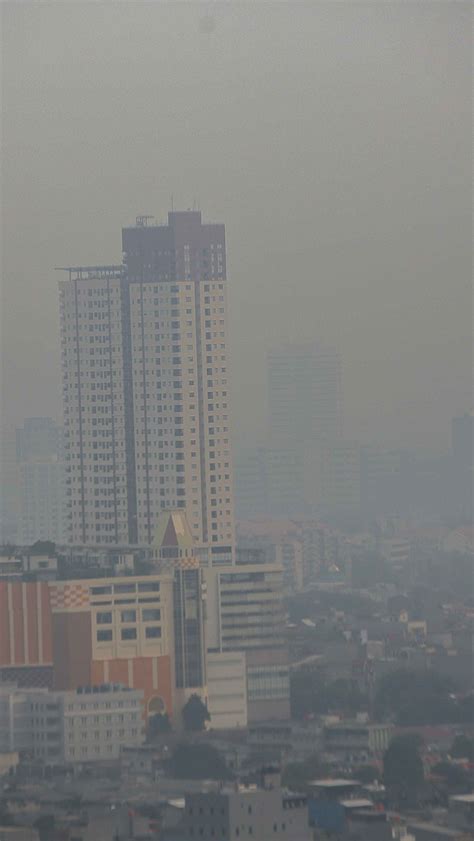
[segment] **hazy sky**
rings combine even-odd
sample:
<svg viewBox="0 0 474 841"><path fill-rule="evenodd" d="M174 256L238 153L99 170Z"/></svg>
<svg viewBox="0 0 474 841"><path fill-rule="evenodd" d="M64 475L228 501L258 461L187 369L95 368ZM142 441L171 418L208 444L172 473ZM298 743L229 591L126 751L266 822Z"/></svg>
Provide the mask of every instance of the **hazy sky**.
<svg viewBox="0 0 474 841"><path fill-rule="evenodd" d="M199 204L205 220L225 221L227 234L236 441L250 445L265 432L265 351L274 341L316 339L339 346L343 357L346 431L351 438L447 448L451 414L471 406L472 355L471 260L471 122L471 5L456 2L300 3L85 3L63 0L56 3L2 3L3 80L2 299L3 412L7 423L19 422L25 415L61 415L56 265L121 262L121 227L143 212L164 220L173 194L175 210Z"/></svg>

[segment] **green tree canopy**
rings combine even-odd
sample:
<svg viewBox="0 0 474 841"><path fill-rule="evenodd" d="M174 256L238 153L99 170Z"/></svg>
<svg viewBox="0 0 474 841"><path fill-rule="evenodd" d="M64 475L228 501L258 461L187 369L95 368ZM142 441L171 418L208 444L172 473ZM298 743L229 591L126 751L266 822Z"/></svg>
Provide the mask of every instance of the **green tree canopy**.
<svg viewBox="0 0 474 841"><path fill-rule="evenodd" d="M393 739L384 755L384 784L400 800L411 800L416 801L417 794L424 781L423 763L419 752L421 743L420 737L405 734L397 736Z"/></svg>
<svg viewBox="0 0 474 841"><path fill-rule="evenodd" d="M400 669L383 677L378 685L375 700L375 714L378 718L395 720L400 725L422 725L463 722L468 711L462 703L458 702L453 694L454 686L449 679L433 671L418 672L407 669Z"/></svg>
<svg viewBox="0 0 474 841"><path fill-rule="evenodd" d="M170 776L182 779L209 779L224 780L231 779L232 775L220 753L213 746L205 744L183 744L177 746L172 756L167 763L167 771Z"/></svg>
<svg viewBox="0 0 474 841"><path fill-rule="evenodd" d="M450 751L450 755L454 758L465 758L470 761L474 761L474 739L469 738L464 734L459 734L454 739Z"/></svg>
<svg viewBox="0 0 474 841"><path fill-rule="evenodd" d="M147 734L147 742L153 742L161 734L169 733L171 730L171 724L167 713L158 713L153 715L148 719Z"/></svg>
<svg viewBox="0 0 474 841"><path fill-rule="evenodd" d="M185 729L189 731L193 731L197 732L205 729L205 723L210 720L210 715L206 706L197 694L193 694L189 699L183 708L182 712L182 716Z"/></svg>
<svg viewBox="0 0 474 841"><path fill-rule="evenodd" d="M283 785L295 791L305 791L308 783L316 778L325 776L329 770L328 766L321 762L320 758L317 754L313 754L304 761L297 763L289 763L284 769L282 777L282 781Z"/></svg>

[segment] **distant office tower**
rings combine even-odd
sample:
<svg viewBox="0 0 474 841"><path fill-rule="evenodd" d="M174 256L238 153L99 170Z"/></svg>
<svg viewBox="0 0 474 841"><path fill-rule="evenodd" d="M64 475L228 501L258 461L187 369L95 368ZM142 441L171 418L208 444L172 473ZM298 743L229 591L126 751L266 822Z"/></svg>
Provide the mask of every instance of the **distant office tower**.
<svg viewBox="0 0 474 841"><path fill-rule="evenodd" d="M341 441L324 446L322 453L321 472L323 508L329 512L343 515L356 513L360 512L361 496L361 448L357 442Z"/></svg>
<svg viewBox="0 0 474 841"><path fill-rule="evenodd" d="M3 427L0 430L0 539L0 544L16 544L18 533L18 517L19 511L18 488L18 474L17 470L15 438L12 432Z"/></svg>
<svg viewBox="0 0 474 841"><path fill-rule="evenodd" d="M26 418L23 427L16 430L16 446L19 500L18 542L22 544L31 544L39 540L49 540L55 542L63 542L66 538L65 480L62 437L62 429L50 418L46 417Z"/></svg>
<svg viewBox="0 0 474 841"><path fill-rule="evenodd" d="M453 486L453 506L454 512L463 522L472 523L473 517L474 456L474 416L467 413L452 419L452 464Z"/></svg>
<svg viewBox="0 0 474 841"><path fill-rule="evenodd" d="M304 513L306 507L303 490L304 476L304 460L302 450L296 447L291 450L270 446L268 447L258 447L240 454L239 458L235 463L235 491L237 515L239 519L250 519L263 516L286 517Z"/></svg>
<svg viewBox="0 0 474 841"><path fill-rule="evenodd" d="M289 461L299 455L302 478L293 490L288 482L281 503L291 506L288 512L280 510L279 515L310 512L321 503L322 494L320 465L322 448L331 442L341 437L343 424L341 360L338 350L315 343L285 344L271 350L268 356L269 427L272 447L280 451L284 460ZM294 479L298 482L298 478L293 470ZM298 497L303 498L304 504L299 501ZM298 509L294 510L296 499Z"/></svg>
<svg viewBox="0 0 474 841"><path fill-rule="evenodd" d="M222 224L202 224L200 212L170 212L167 226L147 226L145 217L138 218L136 227L123 229L124 266L69 268L69 279L60 283L65 431L71 522L71 540L75 543L151 543L160 509L186 508L194 539L209 546L216 555L231 557L234 543L233 486L230 422L230 395L227 349L225 232Z"/></svg>
<svg viewBox="0 0 474 841"><path fill-rule="evenodd" d="M271 350L268 355L268 386L271 436L273 440L287 448L324 440L332 440L342 435L342 376L340 355L336 349L313 343L282 345Z"/></svg>
<svg viewBox="0 0 474 841"><path fill-rule="evenodd" d="M391 515L396 516L406 515L409 511L414 502L414 494L410 495L410 484L409 480L413 459L410 454L404 451L370 447L362 447L361 452L361 473L360 477L361 491L361 508L364 515L368 517L374 517Z"/></svg>
<svg viewBox="0 0 474 841"><path fill-rule="evenodd" d="M49 417L34 417L32 418L26 418L23 423L23 427L16 429L16 441L17 461L22 462L29 461L33 459L61 458L63 449L62 434L62 429Z"/></svg>

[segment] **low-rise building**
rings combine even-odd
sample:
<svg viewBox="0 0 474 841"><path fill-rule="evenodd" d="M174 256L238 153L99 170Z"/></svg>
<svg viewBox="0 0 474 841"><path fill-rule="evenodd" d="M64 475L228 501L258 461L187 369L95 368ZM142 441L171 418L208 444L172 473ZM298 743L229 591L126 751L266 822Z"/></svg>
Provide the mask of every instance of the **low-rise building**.
<svg viewBox="0 0 474 841"><path fill-rule="evenodd" d="M379 754L383 754L388 747L393 731L393 725L353 721L344 721L326 725L324 729L324 748L326 753L334 756L340 761L350 763L362 763Z"/></svg>
<svg viewBox="0 0 474 841"><path fill-rule="evenodd" d="M189 839L193 834L202 841L215 841L220 838L224 838L228 841L240 841L243 837L260 841L271 839L277 841L311 841L312 835L308 822L307 798L303 795L293 794L278 787L272 788L264 788L236 785L235 787L217 792L192 794L186 795L181 822L168 833L164 831L163 840L183 841Z"/></svg>
<svg viewBox="0 0 474 841"><path fill-rule="evenodd" d="M33 752L36 757L51 763L85 763L118 759L122 748L140 746L144 740L144 732L142 706L143 692L112 684L99 686L79 688L76 692L72 691L30 694L30 705L33 739Z"/></svg>
<svg viewBox="0 0 474 841"><path fill-rule="evenodd" d="M95 687L83 687L75 691L48 692L44 690L20 689L11 686L0 688L0 751L17 751L20 755L34 757L48 764L85 763L118 759L123 747L137 747L144 742L143 714L142 709L143 693L117 685L103 685Z"/></svg>

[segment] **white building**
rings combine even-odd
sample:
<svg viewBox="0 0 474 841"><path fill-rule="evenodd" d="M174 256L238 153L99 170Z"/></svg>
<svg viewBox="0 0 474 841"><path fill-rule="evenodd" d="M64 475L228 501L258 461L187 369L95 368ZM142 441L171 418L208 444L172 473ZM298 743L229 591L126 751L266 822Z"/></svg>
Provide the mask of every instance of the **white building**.
<svg viewBox="0 0 474 841"><path fill-rule="evenodd" d="M283 586L283 570L280 564L270 563L250 563L220 569L209 567L203 569L206 592L206 642L209 649L222 652L246 652L247 709L249 721L265 718L287 718L289 714L289 682L288 655L284 633Z"/></svg>
<svg viewBox="0 0 474 841"><path fill-rule="evenodd" d="M66 449L71 540L77 543L151 543L160 509L186 508L194 539L231 558L234 544L233 485L230 421L230 391L227 348L225 235L223 224L202 224L200 212L170 212L167 226L147 226L141 217L135 227L123 229L124 266L69 268L69 279L60 283L60 295Z"/></svg>
<svg viewBox="0 0 474 841"><path fill-rule="evenodd" d="M244 652L209 652L207 654L207 672L208 708L211 718L210 725L211 729L221 729L244 728L247 724L247 692L246 669L246 656Z"/></svg>
<svg viewBox="0 0 474 841"><path fill-rule="evenodd" d="M19 689L11 686L0 689L0 749L33 756L49 764L74 763L84 763L117 759L123 747L137 747L144 742L144 725L142 716L143 692L118 685L109 684L95 687L84 687L75 691L64 691L54 692Z"/></svg>

